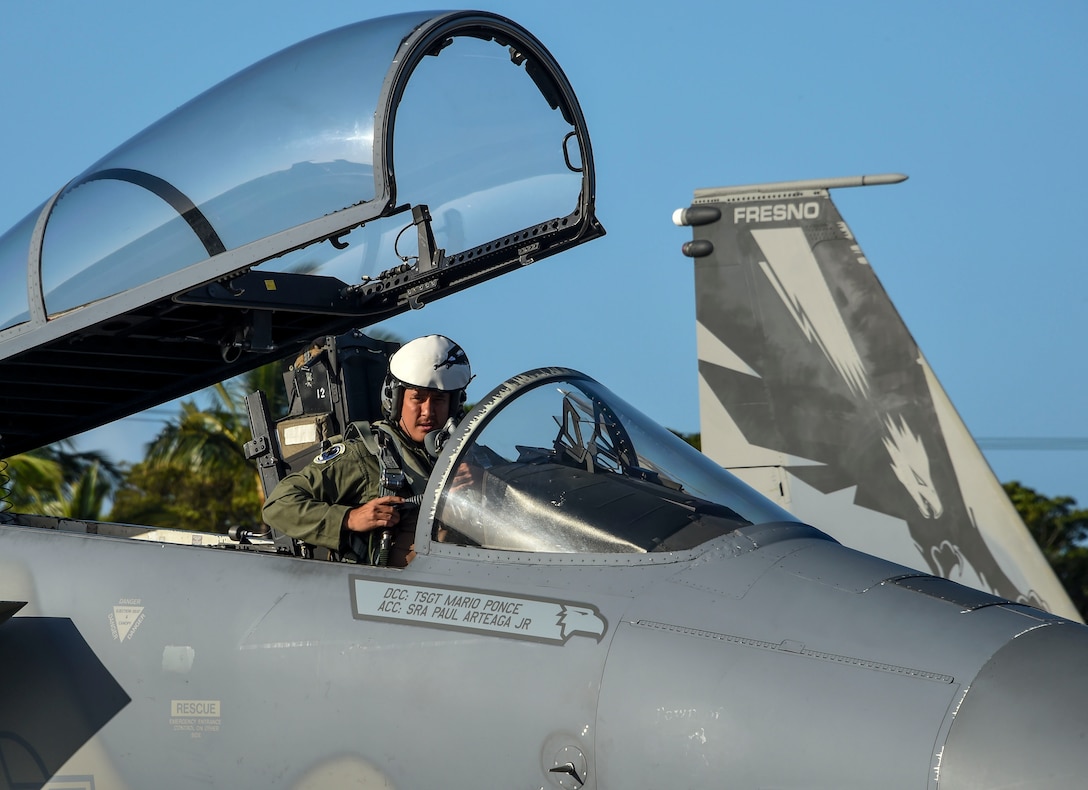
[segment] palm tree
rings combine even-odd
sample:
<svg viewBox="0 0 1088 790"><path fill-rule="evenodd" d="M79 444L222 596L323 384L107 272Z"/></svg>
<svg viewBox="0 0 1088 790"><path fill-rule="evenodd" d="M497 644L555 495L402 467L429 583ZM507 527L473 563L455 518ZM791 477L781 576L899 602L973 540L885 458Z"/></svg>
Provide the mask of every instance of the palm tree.
<svg viewBox="0 0 1088 790"><path fill-rule="evenodd" d="M102 468L99 463L94 463L83 471L78 479L69 482L65 491L66 506L57 515L74 519L100 520L105 502L115 487L102 472Z"/></svg>
<svg viewBox="0 0 1088 790"><path fill-rule="evenodd" d="M202 409L195 400L182 401L178 415L166 424L149 446L144 461L133 466L116 498L112 517L119 520L134 520L152 525L203 531L225 532L230 526L258 527L263 494L257 469L244 455L244 444L251 438L243 395L257 389L267 391L275 402L283 402L279 363L272 363L203 391L202 395L212 403Z"/></svg>
<svg viewBox="0 0 1088 790"><path fill-rule="evenodd" d="M105 503L122 478L122 472L102 454L95 452L76 452L70 439L14 456L0 462L4 467L0 471L0 483L5 489L0 510L4 510L3 503L16 512L29 512L60 517L95 520L100 518Z"/></svg>
<svg viewBox="0 0 1088 790"><path fill-rule="evenodd" d="M212 389L219 403L202 410L195 401L182 401L180 415L166 424L150 445L144 462L152 466L180 467L194 473L214 475L231 473L237 470L239 461L245 461L242 448L248 437L244 436L244 416L240 411L235 396L227 385L220 383Z"/></svg>

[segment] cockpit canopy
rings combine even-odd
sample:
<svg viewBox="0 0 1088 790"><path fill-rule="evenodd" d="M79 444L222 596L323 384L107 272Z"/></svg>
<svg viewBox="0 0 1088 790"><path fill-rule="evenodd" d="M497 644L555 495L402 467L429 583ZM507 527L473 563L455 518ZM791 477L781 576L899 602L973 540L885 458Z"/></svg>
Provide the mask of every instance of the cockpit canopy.
<svg viewBox="0 0 1088 790"><path fill-rule="evenodd" d="M255 64L176 110L91 166L0 239L0 432L5 456L66 437L287 356L311 339L367 326L603 234L594 214L594 172L589 138L578 102L558 64L532 35L506 18L482 12L406 13L360 23L314 37Z"/></svg>
<svg viewBox="0 0 1088 790"><path fill-rule="evenodd" d="M498 550L557 553L640 553L686 550L748 525L797 520L592 379L571 369L545 368L513 378L490 393L462 423L441 455L428 492L433 513L432 544L452 544Z"/></svg>

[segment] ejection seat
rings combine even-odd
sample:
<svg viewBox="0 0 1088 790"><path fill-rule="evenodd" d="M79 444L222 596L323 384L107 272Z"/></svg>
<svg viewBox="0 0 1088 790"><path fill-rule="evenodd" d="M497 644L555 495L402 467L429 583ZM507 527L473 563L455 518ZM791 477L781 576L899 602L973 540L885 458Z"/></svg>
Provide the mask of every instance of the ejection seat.
<svg viewBox="0 0 1088 790"><path fill-rule="evenodd" d="M259 390L245 397L253 438L243 447L247 458L257 463L264 495L268 496L282 477L303 467L319 454L324 443L334 436L341 435L352 422L381 419L380 391L387 369L389 357L399 348L400 343L372 338L355 329L341 335L315 339L285 370L283 376L288 399L288 413L273 422L265 394ZM278 551L299 556L328 558L326 551L281 534L266 526L266 532L247 537L273 541Z"/></svg>

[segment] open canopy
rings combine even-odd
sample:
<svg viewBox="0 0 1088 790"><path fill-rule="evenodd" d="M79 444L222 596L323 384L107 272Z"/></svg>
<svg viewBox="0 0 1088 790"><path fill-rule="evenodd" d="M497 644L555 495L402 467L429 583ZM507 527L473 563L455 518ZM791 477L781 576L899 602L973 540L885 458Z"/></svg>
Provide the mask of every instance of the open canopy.
<svg viewBox="0 0 1088 790"><path fill-rule="evenodd" d="M248 68L163 118L79 175L0 240L0 457L22 452L102 425L278 359L316 337L361 328L604 234L594 215L594 172L589 139L576 97L557 63L531 34L505 18L483 12L435 12L398 15L351 25L304 41Z"/></svg>

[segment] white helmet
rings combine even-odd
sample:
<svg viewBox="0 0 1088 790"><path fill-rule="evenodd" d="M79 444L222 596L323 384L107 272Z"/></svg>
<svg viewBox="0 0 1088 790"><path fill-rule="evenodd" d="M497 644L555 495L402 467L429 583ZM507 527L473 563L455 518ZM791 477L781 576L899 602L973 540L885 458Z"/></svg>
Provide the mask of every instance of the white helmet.
<svg viewBox="0 0 1088 790"><path fill-rule="evenodd" d="M389 362L389 368L381 393L381 405L384 416L391 422L399 420L405 387L451 392L451 417L458 413L466 400L465 389L472 378L470 363L464 350L452 340L442 335L428 335L408 342L393 354Z"/></svg>

